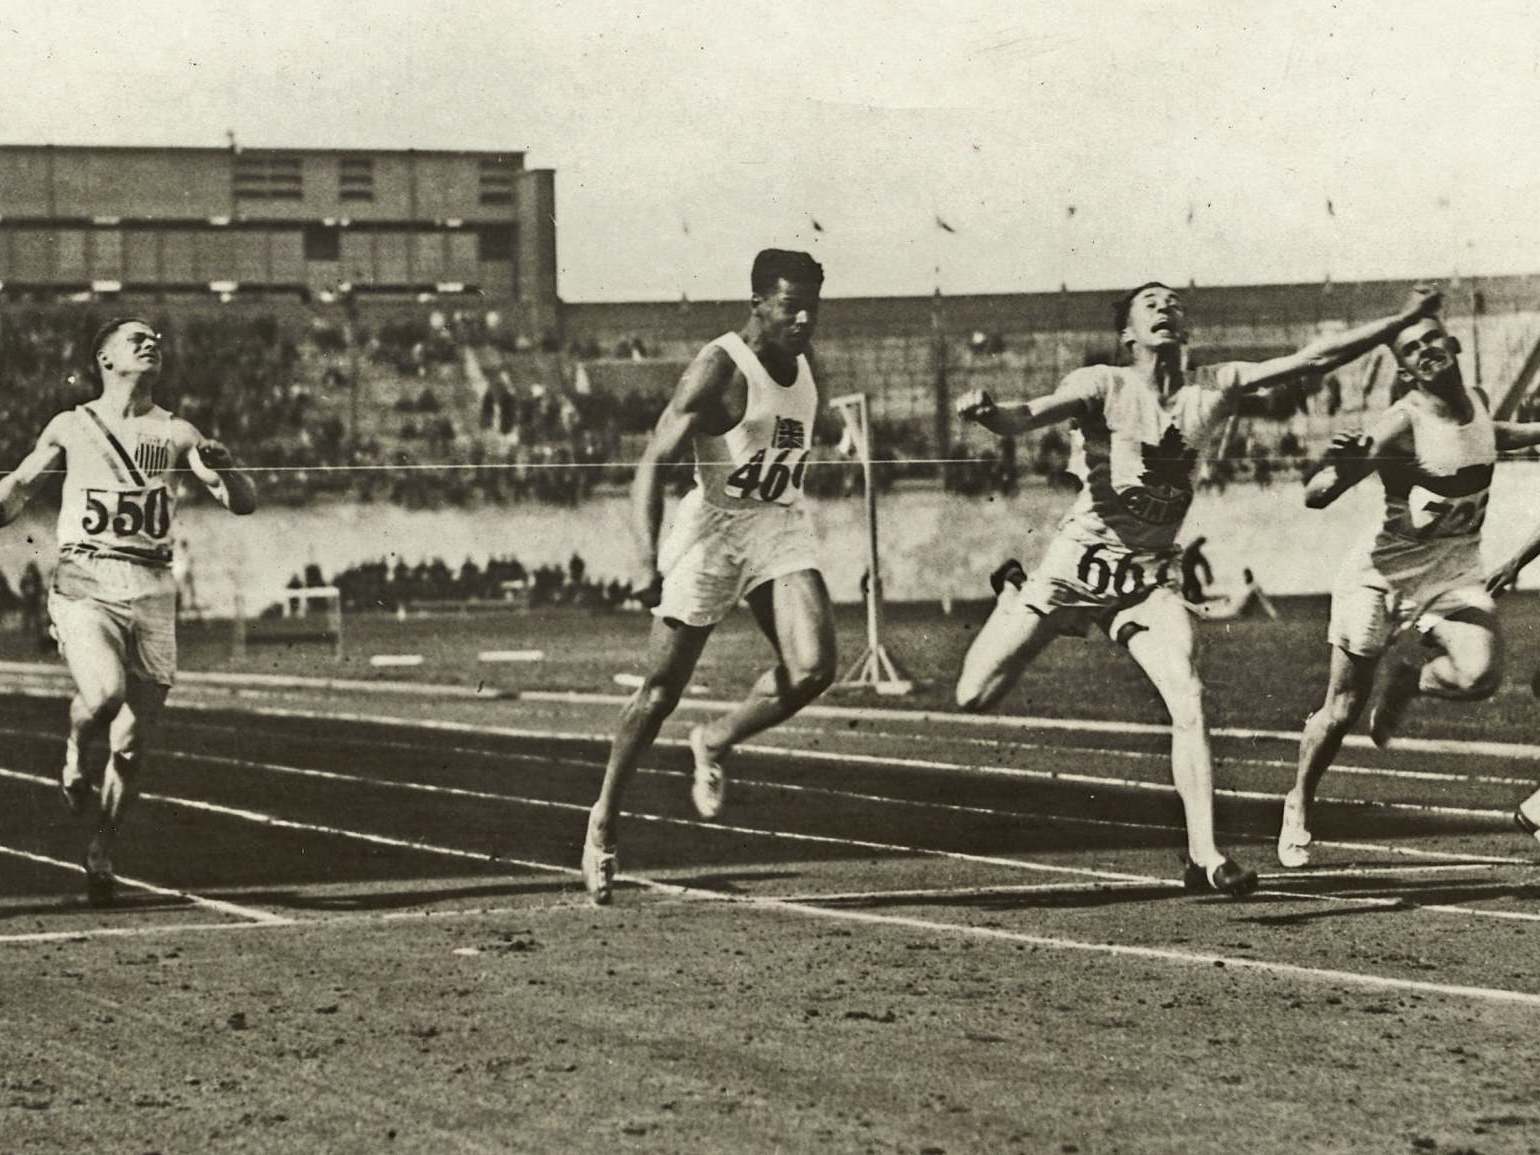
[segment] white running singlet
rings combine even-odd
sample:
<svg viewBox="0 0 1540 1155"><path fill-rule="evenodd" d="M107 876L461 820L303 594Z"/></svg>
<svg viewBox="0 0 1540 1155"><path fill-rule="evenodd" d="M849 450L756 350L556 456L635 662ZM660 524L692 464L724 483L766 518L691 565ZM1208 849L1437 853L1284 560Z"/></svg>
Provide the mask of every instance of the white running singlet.
<svg viewBox="0 0 1540 1155"><path fill-rule="evenodd" d="M1497 454L1495 430L1486 402L1479 393L1469 391L1472 418L1463 425L1404 399L1398 403L1411 421L1411 452L1385 461L1378 470L1386 492L1382 522L1371 542L1351 552L1346 564L1374 571L1393 585L1435 583L1451 584L1481 573L1480 541Z"/></svg>
<svg viewBox="0 0 1540 1155"><path fill-rule="evenodd" d="M157 405L139 417L105 419L92 404L77 405L59 432L66 457L66 468L57 533L61 553L119 559L154 566L170 566L173 554L174 483L171 473L177 463L172 414Z"/></svg>
<svg viewBox="0 0 1540 1155"><path fill-rule="evenodd" d="M696 481L705 502L728 509L763 507L768 504L790 506L800 497L818 403L817 388L806 356L797 356L797 376L789 387L778 384L737 332L728 332L711 343L727 352L747 382L747 401L742 421L720 436L699 434L695 437Z"/></svg>
<svg viewBox="0 0 1540 1155"><path fill-rule="evenodd" d="M1059 526L1081 540L1088 539L1138 551L1171 551L1193 499L1193 476L1200 451L1231 409L1234 384L1247 363L1231 362L1191 370L1184 384L1166 398L1159 397L1142 374L1128 367L1088 366L1067 375L1054 396L1072 395L1081 402L1081 412L1075 417L1071 469L1084 481L1079 496Z"/></svg>

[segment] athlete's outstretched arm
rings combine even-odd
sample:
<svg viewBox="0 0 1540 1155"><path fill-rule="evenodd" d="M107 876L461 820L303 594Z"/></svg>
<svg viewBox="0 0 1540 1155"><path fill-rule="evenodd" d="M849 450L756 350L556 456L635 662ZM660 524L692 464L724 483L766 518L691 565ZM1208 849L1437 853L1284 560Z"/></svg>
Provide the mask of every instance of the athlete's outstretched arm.
<svg viewBox="0 0 1540 1155"><path fill-rule="evenodd" d="M1307 507L1317 509L1326 507L1378 467L1381 460L1402 441L1410 426L1410 418L1399 405L1388 410L1362 435L1340 434L1333 438L1330 446L1307 480L1305 499Z"/></svg>
<svg viewBox="0 0 1540 1155"><path fill-rule="evenodd" d="M1243 366L1233 386L1245 391L1267 387L1307 374L1320 375L1341 367L1389 339L1412 322L1436 313L1441 303L1441 294L1434 288L1419 285L1412 290L1403 309L1399 312L1314 341L1292 354Z"/></svg>
<svg viewBox="0 0 1540 1155"><path fill-rule="evenodd" d="M997 402L987 390L973 390L959 397L954 405L959 417L971 421L1000 436L1012 436L1074 418L1085 414L1088 391L1076 373L1071 373L1052 394L1026 401Z"/></svg>
<svg viewBox="0 0 1540 1155"><path fill-rule="evenodd" d="M1508 451L1533 447L1540 444L1540 422L1517 422L1499 421L1494 423L1497 447L1499 451Z"/></svg>
<svg viewBox="0 0 1540 1155"><path fill-rule="evenodd" d="M657 553L662 521L664 496L660 473L662 467L678 461L697 432L702 429L702 417L718 410L735 371L731 356L715 345L704 348L683 374L668 405L660 416L637 464L632 489L633 529L642 554L643 564L655 581L657 573Z"/></svg>
<svg viewBox="0 0 1540 1155"><path fill-rule="evenodd" d="M219 441L206 438L189 423L183 421L178 423L183 444L187 445L186 455L188 466L219 502L234 514L244 515L255 512L257 501L255 485L246 473L239 468L229 450Z"/></svg>
<svg viewBox="0 0 1540 1155"><path fill-rule="evenodd" d="M45 475L57 466L64 451L58 436L58 425L62 418L62 414L55 417L44 430L35 446L14 471L0 478L0 525L9 524L18 517Z"/></svg>

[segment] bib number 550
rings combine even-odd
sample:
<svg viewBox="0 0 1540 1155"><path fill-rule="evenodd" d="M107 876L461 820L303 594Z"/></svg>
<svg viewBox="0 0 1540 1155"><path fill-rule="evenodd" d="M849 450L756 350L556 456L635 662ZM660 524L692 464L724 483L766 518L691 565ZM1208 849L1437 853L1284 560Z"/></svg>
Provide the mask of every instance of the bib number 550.
<svg viewBox="0 0 1540 1155"><path fill-rule="evenodd" d="M171 516L169 497L166 488L159 486L143 490L123 490L85 489L86 512L82 520L82 529L89 535L96 536L109 530L118 537L136 536L142 533L154 539L163 539L169 533Z"/></svg>
<svg viewBox="0 0 1540 1155"><path fill-rule="evenodd" d="M1165 585L1170 577L1171 563L1169 559L1147 559L1152 565L1148 567L1137 562L1134 555L1125 553L1113 564L1103 555L1108 547L1104 544L1093 544L1084 551L1077 568L1077 577L1095 595L1114 593L1121 596L1131 596L1143 590Z"/></svg>

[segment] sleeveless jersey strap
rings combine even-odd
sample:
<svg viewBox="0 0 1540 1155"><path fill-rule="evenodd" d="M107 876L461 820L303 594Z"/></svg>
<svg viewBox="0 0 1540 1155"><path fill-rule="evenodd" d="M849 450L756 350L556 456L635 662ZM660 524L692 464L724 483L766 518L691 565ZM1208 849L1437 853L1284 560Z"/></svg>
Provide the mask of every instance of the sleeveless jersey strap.
<svg viewBox="0 0 1540 1155"><path fill-rule="evenodd" d="M728 353L735 365L744 375L750 381L757 372L763 372L763 367L756 356L737 332L729 332L714 340L714 344Z"/></svg>
<svg viewBox="0 0 1540 1155"><path fill-rule="evenodd" d="M105 440L110 450L107 456L115 471L122 474L118 467L119 463L127 471L128 479L136 486L141 487L145 486L145 480L134 459L98 414L87 406L80 406L79 410L87 416Z"/></svg>

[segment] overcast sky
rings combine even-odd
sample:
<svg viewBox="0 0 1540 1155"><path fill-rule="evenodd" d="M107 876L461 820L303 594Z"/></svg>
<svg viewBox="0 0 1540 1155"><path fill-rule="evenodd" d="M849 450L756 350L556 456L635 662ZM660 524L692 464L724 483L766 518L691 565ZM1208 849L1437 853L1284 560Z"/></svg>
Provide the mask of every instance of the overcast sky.
<svg viewBox="0 0 1540 1155"><path fill-rule="evenodd" d="M1521 0L1325 2L1081 0L781 0L777 3L390 0L233 2L0 0L0 141L221 146L229 129L247 146L513 149L557 173L560 293L570 300L742 297L750 255L765 244L811 248L827 266L829 295L952 293L1112 287L1154 277L1207 284L1540 270L1540 6Z"/></svg>

